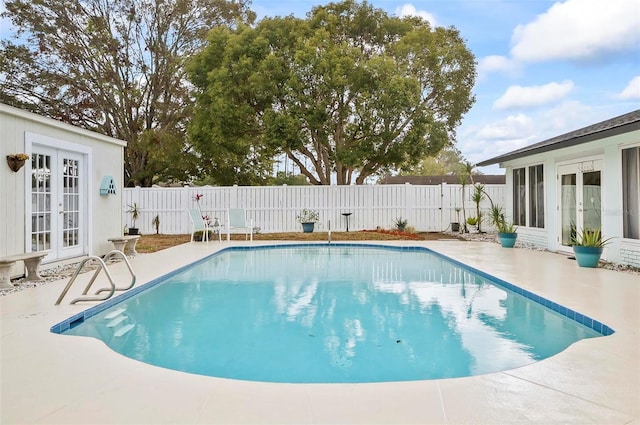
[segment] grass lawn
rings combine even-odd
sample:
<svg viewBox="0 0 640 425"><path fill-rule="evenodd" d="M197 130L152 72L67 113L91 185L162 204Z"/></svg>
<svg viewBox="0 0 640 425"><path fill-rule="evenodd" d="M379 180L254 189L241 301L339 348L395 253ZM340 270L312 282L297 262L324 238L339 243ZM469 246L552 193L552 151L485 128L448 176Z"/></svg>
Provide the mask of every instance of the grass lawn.
<svg viewBox="0 0 640 425"><path fill-rule="evenodd" d="M407 233L403 232L384 230L386 231L369 231L331 232L332 241L336 242L340 241L393 240L431 240L450 239L454 236L436 232ZM190 235L177 235L150 234L146 235L142 235L136 246L137 253L152 253L173 246L190 242ZM254 234L254 240L276 240L299 241L327 241L328 237L327 232L314 232L310 233L294 232L288 233L262 233ZM244 234L231 234L231 240L244 240ZM225 233L222 238L226 238Z"/></svg>

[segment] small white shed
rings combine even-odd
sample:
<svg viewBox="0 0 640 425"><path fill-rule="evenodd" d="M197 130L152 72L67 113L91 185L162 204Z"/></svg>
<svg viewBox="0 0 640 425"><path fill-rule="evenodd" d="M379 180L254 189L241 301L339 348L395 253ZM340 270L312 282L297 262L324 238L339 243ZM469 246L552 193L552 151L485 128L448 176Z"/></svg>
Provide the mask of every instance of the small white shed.
<svg viewBox="0 0 640 425"><path fill-rule="evenodd" d="M42 263L51 265L87 255L102 255L112 249L112 245L106 239L123 234L122 199L124 152L126 142L108 137L0 103L0 157L3 163L0 167L0 257L36 251L50 251ZM23 273L22 264L18 264L11 273L17 276ZM19 159L25 155L29 157L22 163Z"/></svg>
<svg viewBox="0 0 640 425"><path fill-rule="evenodd" d="M613 238L603 254L603 260L640 267L640 109L632 112L598 123L480 162L478 166L497 164L506 169L507 200L505 209L512 221L519 226L517 238L554 252L571 252L571 237L576 230L601 228L604 238Z"/></svg>

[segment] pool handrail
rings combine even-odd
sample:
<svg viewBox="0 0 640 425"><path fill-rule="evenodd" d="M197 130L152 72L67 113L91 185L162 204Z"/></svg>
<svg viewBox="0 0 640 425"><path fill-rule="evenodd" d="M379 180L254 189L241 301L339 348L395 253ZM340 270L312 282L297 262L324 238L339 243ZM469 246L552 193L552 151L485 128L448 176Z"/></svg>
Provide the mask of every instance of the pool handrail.
<svg viewBox="0 0 640 425"><path fill-rule="evenodd" d="M89 256L79 263L78 267L54 304L59 305L73 284L86 263L93 261L98 262L98 266L89 282L80 296L72 300L69 304L74 304L81 301L103 301L109 299L117 291L125 291L133 287L136 281L136 276L126 256L122 251L116 250L112 250L106 254L103 259L97 256ZM122 257L131 275L132 279L128 286L124 287L116 287L115 283L112 276L107 267L106 261L115 256ZM93 295L86 295L102 269L104 270L109 282L109 287L100 289ZM107 292L107 295L97 295L103 292Z"/></svg>

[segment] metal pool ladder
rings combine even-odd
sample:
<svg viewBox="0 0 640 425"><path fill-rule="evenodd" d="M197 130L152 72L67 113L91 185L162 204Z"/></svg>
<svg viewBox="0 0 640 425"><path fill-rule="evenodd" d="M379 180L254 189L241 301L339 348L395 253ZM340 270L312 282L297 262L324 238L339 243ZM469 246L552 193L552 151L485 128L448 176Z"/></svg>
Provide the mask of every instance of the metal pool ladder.
<svg viewBox="0 0 640 425"><path fill-rule="evenodd" d="M97 256L90 256L84 259L79 265L64 289L63 290L54 305L59 305L73 284L83 268L86 264L93 261L98 263L98 267L80 297L73 299L69 304L74 304L81 301L103 301L110 298L117 291L125 291L132 288L136 281L136 276L126 256L122 251L116 250L112 250L106 254L103 259ZM124 261L131 275L131 281L129 285L125 287L116 287L112 276L107 267L106 262L113 257L121 257ZM106 288L101 288L93 295L87 295L90 288L103 269L109 281L110 286ZM105 295L98 295L105 292Z"/></svg>

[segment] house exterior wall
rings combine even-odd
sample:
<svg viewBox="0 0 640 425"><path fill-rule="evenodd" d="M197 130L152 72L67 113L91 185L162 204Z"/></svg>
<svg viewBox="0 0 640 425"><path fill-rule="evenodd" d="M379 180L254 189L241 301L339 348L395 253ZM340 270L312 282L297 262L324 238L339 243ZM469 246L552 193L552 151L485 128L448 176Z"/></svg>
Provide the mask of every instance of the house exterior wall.
<svg viewBox="0 0 640 425"><path fill-rule="evenodd" d="M84 217L85 237L83 243L83 255L102 255L112 248L107 239L121 234L123 226L121 217L124 152L125 142L105 136L5 105L0 105L0 200L0 256L5 256L32 251L30 228L31 224L30 212L32 207L31 192L32 171L31 160L34 148L43 147L80 153L83 158L83 183L86 189L83 203L79 208ZM22 169L17 172L10 170L5 161L6 154L25 153L31 156ZM99 190L104 175L112 175L116 186L116 194L100 197ZM13 271L17 276L23 272L22 264L18 264ZM65 259L60 257L54 261L45 259L44 264L54 264Z"/></svg>
<svg viewBox="0 0 640 425"><path fill-rule="evenodd" d="M602 160L601 186L602 200L602 232L605 238L612 238L611 242L605 249L602 258L608 261L640 267L640 240L623 239L622 208L622 149L640 145L640 131L632 131L574 146L501 163L501 167L506 168L506 210L510 219L513 209L513 170L539 164L544 164L545 218L545 225L543 229L520 226L518 230L519 240L529 243L537 247L556 252L565 252L560 241L559 198L559 185L558 166L584 161Z"/></svg>

